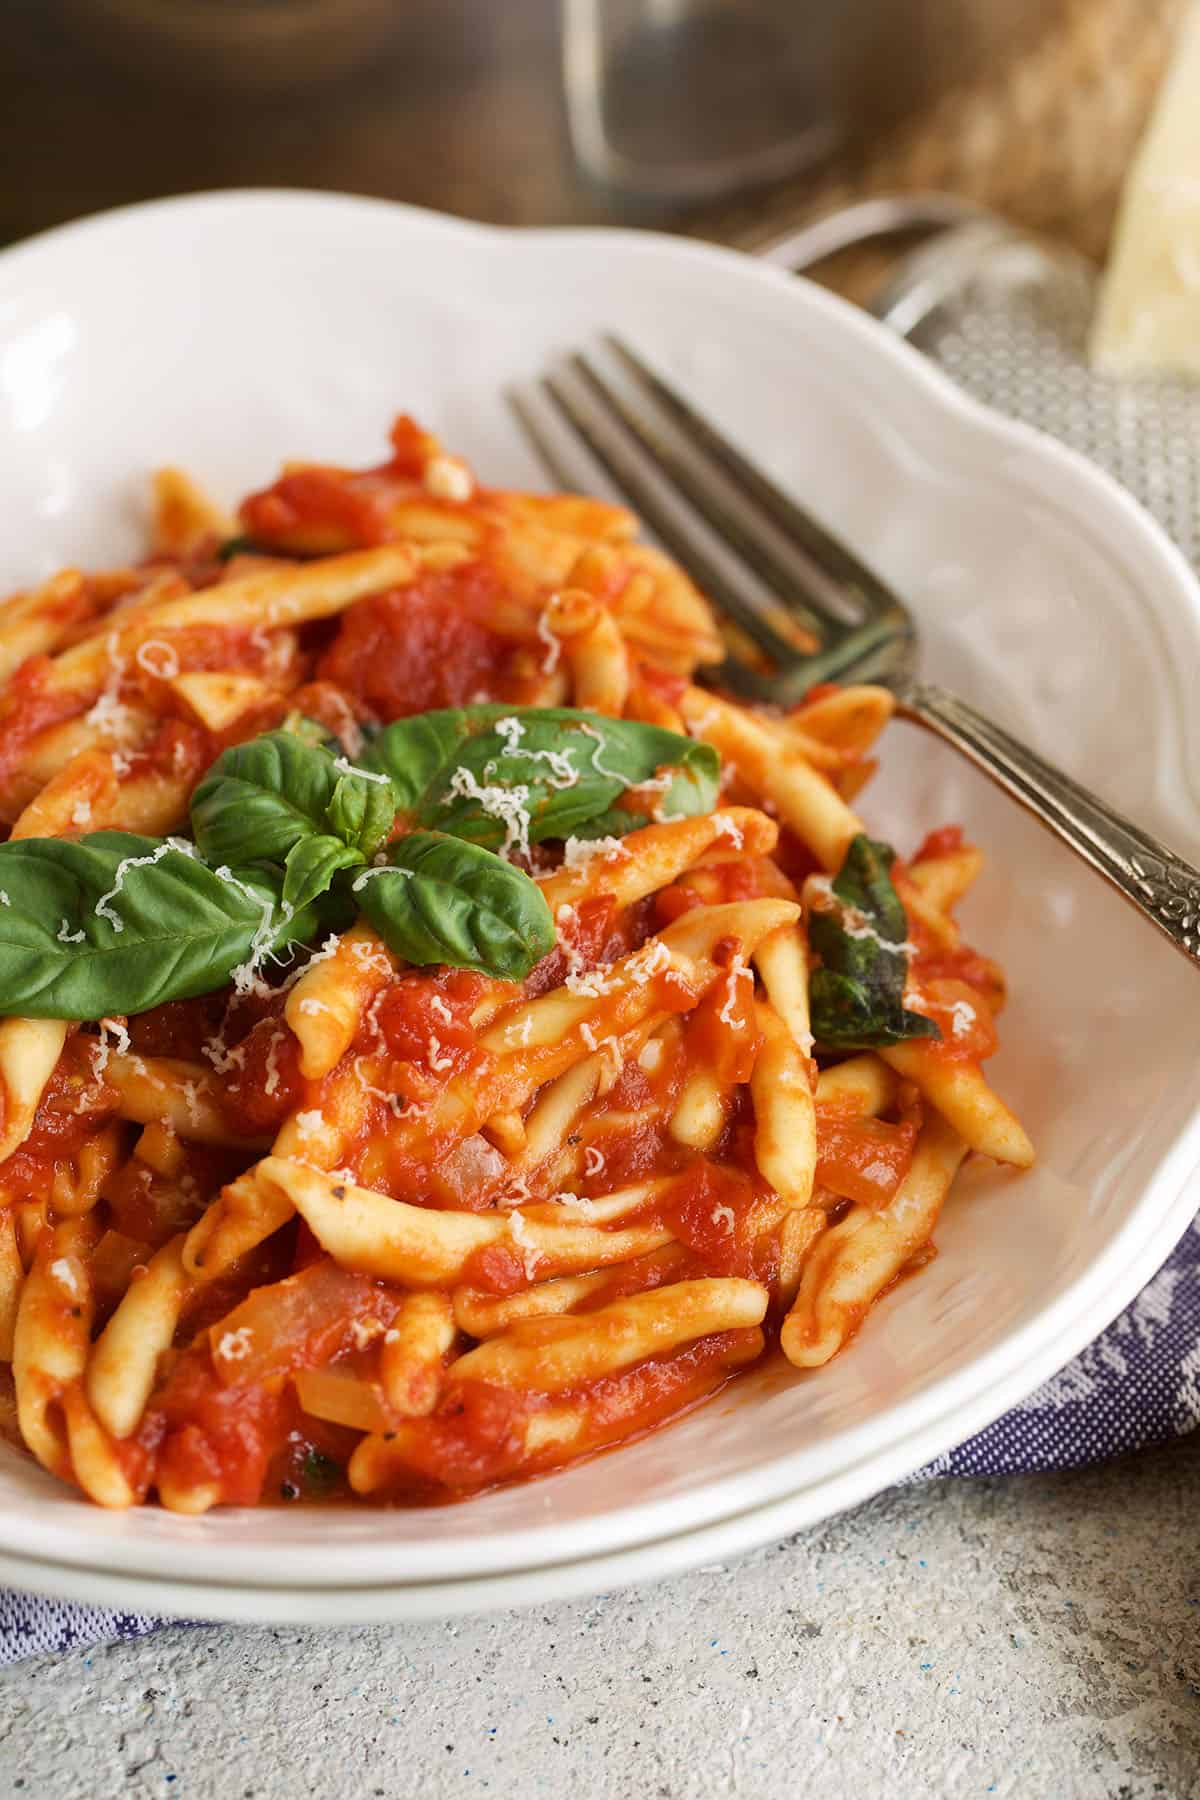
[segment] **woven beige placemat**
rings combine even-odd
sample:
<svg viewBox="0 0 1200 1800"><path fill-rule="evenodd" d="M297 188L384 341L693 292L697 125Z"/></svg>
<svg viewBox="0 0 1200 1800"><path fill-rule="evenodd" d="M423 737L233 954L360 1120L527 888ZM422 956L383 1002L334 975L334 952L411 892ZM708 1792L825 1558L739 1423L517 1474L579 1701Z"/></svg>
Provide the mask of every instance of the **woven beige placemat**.
<svg viewBox="0 0 1200 1800"><path fill-rule="evenodd" d="M1066 0L1058 10L1048 8L1046 29L1026 50L967 84L948 90L930 108L817 176L799 177L765 197L750 197L693 225L701 234L753 248L795 226L852 200L882 193L934 189L956 193L989 206L1036 231L1045 232L1098 259L1107 246L1120 188L1165 68L1173 34L1190 0Z"/></svg>

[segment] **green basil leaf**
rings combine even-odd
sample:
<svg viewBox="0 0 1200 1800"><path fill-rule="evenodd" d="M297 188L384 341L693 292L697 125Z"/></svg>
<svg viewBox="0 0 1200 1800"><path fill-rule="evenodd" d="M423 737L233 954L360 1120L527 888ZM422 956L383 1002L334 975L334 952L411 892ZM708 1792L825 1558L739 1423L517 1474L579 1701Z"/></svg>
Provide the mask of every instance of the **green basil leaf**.
<svg viewBox="0 0 1200 1800"><path fill-rule="evenodd" d="M239 965L256 962L315 931L315 916L293 917L280 904L278 888L260 868L212 870L180 839L163 840L120 832L101 832L74 840L26 839L0 844L0 1014L92 1020L106 1015L138 1013L169 1000L188 998L220 987Z"/></svg>
<svg viewBox="0 0 1200 1800"><path fill-rule="evenodd" d="M811 909L808 926L810 944L821 959L810 978L811 1027L818 1044L837 1049L858 1049L884 1046L915 1038L941 1036L935 1021L904 1008L903 999L908 966L906 913L889 875L895 852L861 833L849 845L841 869L831 885L831 906Z"/></svg>
<svg viewBox="0 0 1200 1800"><path fill-rule="evenodd" d="M365 860L360 852L334 836L320 835L300 839L289 852L285 861L282 894L283 903L297 912L313 903L329 889L335 876L340 870L360 866Z"/></svg>
<svg viewBox="0 0 1200 1800"><path fill-rule="evenodd" d="M416 965L444 964L519 982L555 946L556 932L547 902L534 880L486 849L451 836L418 831L390 845L387 865L366 869L346 884L368 921L396 954Z"/></svg>
<svg viewBox="0 0 1200 1800"><path fill-rule="evenodd" d="M311 1497L324 1497L333 1491L342 1476L342 1470L338 1463L314 1447L310 1447L305 1454L301 1469L301 1479L304 1492Z"/></svg>
<svg viewBox="0 0 1200 1800"><path fill-rule="evenodd" d="M281 863L300 840L313 835L334 835L370 857L391 831L396 811L388 781L375 772L360 773L344 757L311 738L323 728L301 718L298 729L281 729L233 747L219 757L193 795L191 813L194 833L202 855L213 864L245 862L255 858Z"/></svg>
<svg viewBox="0 0 1200 1800"><path fill-rule="evenodd" d="M273 554L269 551L264 551L252 538L242 535L226 539L217 547L216 554L218 560L224 562L239 554L248 553Z"/></svg>
<svg viewBox="0 0 1200 1800"><path fill-rule="evenodd" d="M192 796L191 810L193 830L201 854L214 865L244 863L256 859L282 862L299 839L325 831L326 811L341 777L335 759L327 750L306 742L289 731L275 731L230 748L219 757Z"/></svg>
<svg viewBox="0 0 1200 1800"><path fill-rule="evenodd" d="M395 821L396 807L390 782L386 777L368 776L358 773L345 773L339 779L326 813L328 829L344 843L357 849L365 859L370 859L390 834Z"/></svg>
<svg viewBox="0 0 1200 1800"><path fill-rule="evenodd" d="M496 704L424 713L388 726L378 733L362 756L362 765L390 775L398 807L408 813L413 823L492 847L509 848L572 835L621 834L647 822L648 814L613 807L622 794L673 769L653 813L666 818L709 812L717 802L720 764L712 746L648 724L564 708L507 708Z"/></svg>

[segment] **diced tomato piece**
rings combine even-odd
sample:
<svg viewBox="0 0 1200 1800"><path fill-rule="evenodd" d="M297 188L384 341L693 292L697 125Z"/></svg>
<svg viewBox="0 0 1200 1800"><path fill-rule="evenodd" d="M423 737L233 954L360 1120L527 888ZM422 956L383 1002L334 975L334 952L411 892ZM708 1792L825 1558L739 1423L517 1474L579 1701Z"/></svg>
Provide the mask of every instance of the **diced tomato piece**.
<svg viewBox="0 0 1200 1800"><path fill-rule="evenodd" d="M422 711L466 704L482 692L502 699L505 675L511 659L511 645L484 622L499 597L499 577L483 563L469 563L450 570L429 573L409 587L358 602L343 615L338 633L318 665L318 673L387 721Z"/></svg>
<svg viewBox="0 0 1200 1800"><path fill-rule="evenodd" d="M818 1113L818 1141L817 1183L838 1195L865 1206L881 1207L890 1202L911 1164L917 1129L912 1123L893 1124L873 1118L841 1117L821 1109Z"/></svg>
<svg viewBox="0 0 1200 1800"><path fill-rule="evenodd" d="M922 842L911 861L915 862L935 859L953 854L963 847L963 827L956 825L949 825L931 831Z"/></svg>
<svg viewBox="0 0 1200 1800"><path fill-rule="evenodd" d="M752 1180L737 1170L720 1166L706 1158L698 1158L674 1186L662 1215L678 1242L692 1250L707 1273L754 1278L756 1271L756 1248L753 1231L755 1203L760 1194Z"/></svg>
<svg viewBox="0 0 1200 1800"><path fill-rule="evenodd" d="M225 1086L222 1097L224 1110L238 1136L262 1136L279 1126L304 1096L304 1083L299 1064L299 1044L289 1029L276 1019L262 1019L242 1042L243 1059Z"/></svg>

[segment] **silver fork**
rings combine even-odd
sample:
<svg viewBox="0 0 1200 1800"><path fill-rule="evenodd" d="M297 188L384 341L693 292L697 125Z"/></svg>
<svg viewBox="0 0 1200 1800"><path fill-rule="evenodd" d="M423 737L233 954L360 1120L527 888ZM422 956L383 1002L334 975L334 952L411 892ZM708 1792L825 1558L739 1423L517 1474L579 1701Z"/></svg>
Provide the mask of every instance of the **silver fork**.
<svg viewBox="0 0 1200 1800"><path fill-rule="evenodd" d="M917 627L904 602L842 542L759 470L681 394L618 338L606 338L607 358L583 352L570 357L561 370L510 396L516 415L543 462L562 485L580 487L579 441L669 551L677 557L735 628L733 635L749 652L731 652L705 679L753 701L792 705L815 683L828 680L877 681L895 694L898 713L952 745L1101 874L1193 962L1200 966L1200 871L964 702L916 677Z"/></svg>

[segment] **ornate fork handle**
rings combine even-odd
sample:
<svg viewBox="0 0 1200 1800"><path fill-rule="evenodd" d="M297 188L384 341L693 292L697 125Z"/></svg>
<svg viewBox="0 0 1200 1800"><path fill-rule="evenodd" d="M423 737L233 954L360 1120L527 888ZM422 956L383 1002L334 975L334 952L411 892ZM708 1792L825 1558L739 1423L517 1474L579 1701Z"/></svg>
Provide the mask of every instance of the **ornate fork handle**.
<svg viewBox="0 0 1200 1800"><path fill-rule="evenodd" d="M915 683L898 690L899 712L951 744L1093 866L1195 965L1200 965L1200 871L1157 840L1136 827L1092 793L1060 772L973 708L939 687Z"/></svg>

